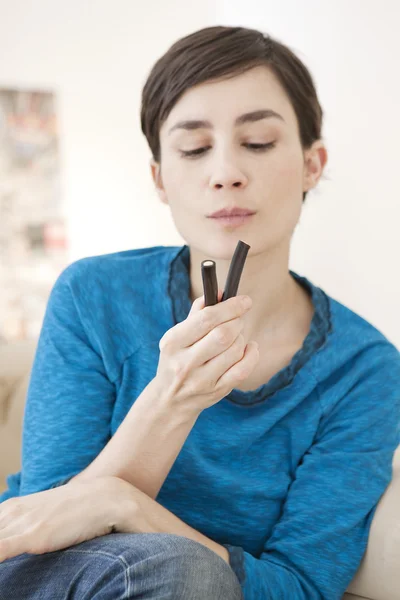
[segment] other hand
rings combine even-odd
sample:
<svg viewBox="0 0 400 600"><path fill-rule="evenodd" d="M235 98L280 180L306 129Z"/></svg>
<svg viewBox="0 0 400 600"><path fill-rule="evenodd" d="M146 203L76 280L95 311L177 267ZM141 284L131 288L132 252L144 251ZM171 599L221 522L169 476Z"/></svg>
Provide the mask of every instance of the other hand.
<svg viewBox="0 0 400 600"><path fill-rule="evenodd" d="M20 497L11 498L0 504L0 562L23 553L41 554L66 548L90 539L111 533L116 527L118 511L118 498L121 487L119 479L109 476L81 482L71 482L62 486Z"/></svg>

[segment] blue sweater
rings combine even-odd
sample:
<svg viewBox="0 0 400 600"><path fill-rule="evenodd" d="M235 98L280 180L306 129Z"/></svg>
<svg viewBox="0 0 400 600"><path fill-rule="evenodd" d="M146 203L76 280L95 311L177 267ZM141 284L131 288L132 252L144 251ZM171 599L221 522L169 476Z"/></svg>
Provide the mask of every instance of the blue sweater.
<svg viewBox="0 0 400 600"><path fill-rule="evenodd" d="M258 389L246 392L236 389L216 404L201 413L184 444L159 493L156 500L182 520L229 550L231 566L241 583L245 600L339 600L357 571L367 545L370 526L378 502L392 479L392 458L400 440L400 352L377 328L292 270L290 274L311 294L315 310L309 333L290 363ZM8 489L0 497L0 502L10 497L26 495L60 485L92 462L114 434L138 396L156 374L159 356L159 341L166 331L186 318L190 309L189 246L175 247L157 246L85 258L70 264L58 278L50 294L30 378L24 418L21 471L7 476Z"/></svg>

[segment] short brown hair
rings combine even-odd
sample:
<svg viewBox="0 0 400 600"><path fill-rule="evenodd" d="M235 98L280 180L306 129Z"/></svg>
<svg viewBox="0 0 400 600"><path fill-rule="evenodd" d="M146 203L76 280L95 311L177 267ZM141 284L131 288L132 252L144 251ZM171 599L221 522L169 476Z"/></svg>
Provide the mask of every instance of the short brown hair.
<svg viewBox="0 0 400 600"><path fill-rule="evenodd" d="M242 27L212 26L194 32L176 41L164 55L159 58L152 68L142 91L141 114L141 129L147 140L155 161L160 163L161 155L159 133L161 126L180 97L186 90L196 85L213 79L233 77L256 66L264 65L271 69L288 95L296 115L298 123L300 140L303 150L307 149L317 140L321 138L323 111L319 102L313 79L308 69L289 47L257 30ZM303 192L304 203L307 192Z"/></svg>

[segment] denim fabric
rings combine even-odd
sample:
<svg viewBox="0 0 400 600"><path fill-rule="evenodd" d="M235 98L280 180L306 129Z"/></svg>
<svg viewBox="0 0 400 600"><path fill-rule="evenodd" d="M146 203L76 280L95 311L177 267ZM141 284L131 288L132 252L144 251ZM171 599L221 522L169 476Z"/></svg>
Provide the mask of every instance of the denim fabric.
<svg viewBox="0 0 400 600"><path fill-rule="evenodd" d="M127 600L131 599L194 600L243 600L241 587L234 572L226 562L209 548L188 538L171 534L157 533L131 534L116 533L96 538L59 551L37 555L25 553L0 563L0 600Z"/></svg>

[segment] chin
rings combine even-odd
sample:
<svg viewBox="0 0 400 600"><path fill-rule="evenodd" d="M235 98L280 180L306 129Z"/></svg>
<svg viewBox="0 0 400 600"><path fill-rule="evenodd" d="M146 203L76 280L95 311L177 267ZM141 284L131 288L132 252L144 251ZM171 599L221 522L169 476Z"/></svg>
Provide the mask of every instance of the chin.
<svg viewBox="0 0 400 600"><path fill-rule="evenodd" d="M251 246L253 244L249 241L249 236L231 235L229 236L225 234L224 236L219 235L211 236L209 234L205 234L201 240L196 241L192 244L186 243L193 247L206 258L208 257L213 260L226 260L231 261L233 254L235 251L239 240L243 241ZM251 251L250 247L249 254Z"/></svg>

